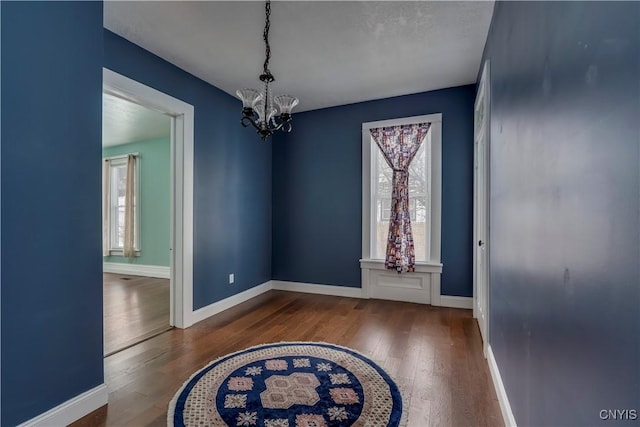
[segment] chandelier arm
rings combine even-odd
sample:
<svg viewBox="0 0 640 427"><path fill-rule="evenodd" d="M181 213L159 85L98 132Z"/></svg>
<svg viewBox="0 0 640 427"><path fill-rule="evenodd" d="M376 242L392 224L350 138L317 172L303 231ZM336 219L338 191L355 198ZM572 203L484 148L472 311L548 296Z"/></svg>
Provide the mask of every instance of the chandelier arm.
<svg viewBox="0 0 640 427"><path fill-rule="evenodd" d="M249 124L250 124L258 131L262 130L260 128L251 117L245 116L241 119L241 123L243 127L247 127L249 125L244 121L247 120Z"/></svg>
<svg viewBox="0 0 640 427"><path fill-rule="evenodd" d="M284 123L279 123L281 124L274 126L276 127L271 128L272 133L274 133L282 128L282 126L286 123L282 122Z"/></svg>
<svg viewBox="0 0 640 427"><path fill-rule="evenodd" d="M270 126L267 124L263 127L256 123L253 118L248 116L244 116L241 120L242 127L248 127L249 124L253 126L264 141L268 137L280 130L289 133L292 130L291 119L282 120L279 124L274 120L275 126ZM277 118L282 119L281 116L277 116Z"/></svg>
<svg viewBox="0 0 640 427"><path fill-rule="evenodd" d="M282 118L281 116L277 116L277 118L281 119L282 121L278 124L278 123L274 121L274 123L277 125L274 127L269 129L274 133L279 130L283 129L283 126L288 125L289 130L285 130L285 132L289 132L291 129L290 119L288 120L282 120Z"/></svg>
<svg viewBox="0 0 640 427"><path fill-rule="evenodd" d="M282 131L287 133L291 132L292 128L292 125L290 120L285 122L282 124L286 126L281 128Z"/></svg>

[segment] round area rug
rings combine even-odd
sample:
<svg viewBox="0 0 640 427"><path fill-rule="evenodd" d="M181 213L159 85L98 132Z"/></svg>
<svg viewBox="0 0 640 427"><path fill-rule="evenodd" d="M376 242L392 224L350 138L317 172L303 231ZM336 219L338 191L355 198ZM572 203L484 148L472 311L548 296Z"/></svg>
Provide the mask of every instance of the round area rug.
<svg viewBox="0 0 640 427"><path fill-rule="evenodd" d="M404 425L402 398L398 387L385 371L369 359L356 351L331 344L308 342L285 342L257 346L225 356L211 363L193 375L176 394L169 405L168 425L177 427L190 426L324 427L335 426L390 426L395 427Z"/></svg>

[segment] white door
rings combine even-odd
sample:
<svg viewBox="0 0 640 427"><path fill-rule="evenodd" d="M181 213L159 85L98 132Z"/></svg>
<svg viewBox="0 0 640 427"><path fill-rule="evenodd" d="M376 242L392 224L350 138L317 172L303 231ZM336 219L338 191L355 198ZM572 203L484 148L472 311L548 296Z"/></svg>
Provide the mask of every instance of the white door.
<svg viewBox="0 0 640 427"><path fill-rule="evenodd" d="M487 209L487 179L488 167L486 146L488 129L488 62L485 62L474 111L474 233L474 315L477 319L482 338L486 350L488 337L488 284L487 243L488 226Z"/></svg>

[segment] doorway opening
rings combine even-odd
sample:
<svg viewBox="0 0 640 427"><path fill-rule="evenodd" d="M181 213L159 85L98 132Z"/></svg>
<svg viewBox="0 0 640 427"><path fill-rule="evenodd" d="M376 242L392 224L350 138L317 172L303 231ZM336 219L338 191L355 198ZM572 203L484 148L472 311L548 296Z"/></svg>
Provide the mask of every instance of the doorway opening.
<svg viewBox="0 0 640 427"><path fill-rule="evenodd" d="M172 117L105 91L103 95L102 162L103 182L103 299L104 355L108 356L170 329L170 191L171 139Z"/></svg>
<svg viewBox="0 0 640 427"><path fill-rule="evenodd" d="M192 324L193 226L193 136L194 114L193 106L107 69L103 69L103 251L105 356L129 347L174 327L185 328Z"/></svg>

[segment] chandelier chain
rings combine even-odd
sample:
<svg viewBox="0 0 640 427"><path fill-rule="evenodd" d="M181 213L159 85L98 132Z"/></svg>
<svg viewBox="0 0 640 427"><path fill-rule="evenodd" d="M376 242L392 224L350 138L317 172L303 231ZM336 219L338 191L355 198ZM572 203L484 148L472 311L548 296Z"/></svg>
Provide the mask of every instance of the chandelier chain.
<svg viewBox="0 0 640 427"><path fill-rule="evenodd" d="M266 1L265 11L266 17L265 22L265 26L263 36L266 45L265 52L265 56L266 56L264 64L264 74L271 75L271 73L268 67L271 55L271 51L269 41L270 17L271 11L271 7L270 0Z"/></svg>

